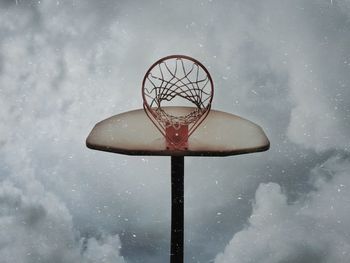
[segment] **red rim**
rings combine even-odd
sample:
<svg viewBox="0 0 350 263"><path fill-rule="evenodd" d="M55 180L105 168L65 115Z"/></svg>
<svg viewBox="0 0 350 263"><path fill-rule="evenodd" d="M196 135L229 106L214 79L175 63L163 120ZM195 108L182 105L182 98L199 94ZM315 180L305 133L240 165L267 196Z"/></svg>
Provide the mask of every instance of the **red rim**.
<svg viewBox="0 0 350 263"><path fill-rule="evenodd" d="M191 61L197 64L204 70L207 75L211 85L211 96L208 103L208 110L210 110L210 108L214 94L214 84L211 76L209 72L203 64L197 60L189 56L183 55L170 55L160 59L151 65L144 77L142 83L142 96L144 104L152 113L151 109L152 108L148 105L144 91L145 83L148 76L154 67L166 60L175 59L186 59Z"/></svg>

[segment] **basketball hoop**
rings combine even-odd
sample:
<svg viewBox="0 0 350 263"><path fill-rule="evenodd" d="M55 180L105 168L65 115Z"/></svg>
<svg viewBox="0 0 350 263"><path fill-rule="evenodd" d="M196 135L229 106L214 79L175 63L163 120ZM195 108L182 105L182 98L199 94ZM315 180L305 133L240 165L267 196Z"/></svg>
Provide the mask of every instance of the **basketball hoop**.
<svg viewBox="0 0 350 263"><path fill-rule="evenodd" d="M191 57L180 55L174 55L162 58L153 64L145 74L142 84L143 109L138 109L118 114L97 123L86 140L86 146L92 149L130 155L171 156L171 224L170 263L183 263L184 247L184 156L226 156L265 151L269 149L270 143L262 128L248 120L229 113L210 109L213 97L213 81L207 69L199 62Z"/></svg>
<svg viewBox="0 0 350 263"><path fill-rule="evenodd" d="M207 69L198 61L190 57L181 55L171 55L163 58L154 63L145 74L142 84L142 92L144 109L147 115L166 139L167 149L174 150L187 150L188 146L188 138L191 135L207 116L210 110L213 97L214 87L212 79ZM183 104L183 107L190 107L192 108L183 115L171 110L172 108L165 105L171 101Z"/></svg>

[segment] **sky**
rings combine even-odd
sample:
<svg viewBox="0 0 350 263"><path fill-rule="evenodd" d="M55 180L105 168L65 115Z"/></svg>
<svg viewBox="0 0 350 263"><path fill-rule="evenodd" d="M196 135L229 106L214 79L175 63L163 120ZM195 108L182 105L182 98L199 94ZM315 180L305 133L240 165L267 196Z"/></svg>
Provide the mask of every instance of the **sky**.
<svg viewBox="0 0 350 263"><path fill-rule="evenodd" d="M0 263L91 263L95 262L118 263L161 263L169 261L170 219L170 160L166 157L134 157L95 151L86 148L85 140L95 123L112 115L142 107L141 82L149 66L164 55L182 54L194 57L208 67L215 84L215 93L211 108L239 115L260 125L270 139L271 147L267 152L221 158L185 158L185 262L198 263L344 263L350 261L350 5L350 0L299 0L195 1L39 0L0 0Z"/></svg>

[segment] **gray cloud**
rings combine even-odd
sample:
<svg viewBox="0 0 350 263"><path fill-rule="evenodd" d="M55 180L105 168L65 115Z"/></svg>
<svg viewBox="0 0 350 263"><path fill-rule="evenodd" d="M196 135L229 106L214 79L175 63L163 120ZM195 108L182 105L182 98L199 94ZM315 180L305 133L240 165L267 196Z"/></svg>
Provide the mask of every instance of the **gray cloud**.
<svg viewBox="0 0 350 263"><path fill-rule="evenodd" d="M236 262L325 262L348 262L350 249L348 217L349 201L349 194L346 188L349 183L349 161L339 157L334 157L319 166L314 168L311 175L315 190L311 192L303 199L290 203L278 184L272 183L260 185L256 193L253 211L249 219L249 224L241 231L235 234L223 253L217 256L215 263Z"/></svg>
<svg viewBox="0 0 350 263"><path fill-rule="evenodd" d="M39 1L1 1L0 30L0 121L4 124L0 128L0 178L20 193L21 199L31 199L34 192L25 190L38 183L41 189L40 201L33 201L31 213L43 221L53 216L48 211L59 204L67 211L55 215L57 222L64 222L75 234L62 237L62 251L66 248L64 243L72 242L71 255L75 255L85 247L89 247L79 259L94 262L97 256L120 245L118 235L122 243L120 252L128 262L163 262L168 260L170 183L169 174L169 160L165 158L126 157L87 150L84 144L85 137L96 122L117 113L141 107L140 82L148 66L161 56L176 53L188 54L202 61L210 70L216 86L213 108L226 110L257 122L265 129L272 143L270 151L265 153L221 159L186 158L186 262L207 262L215 257L244 225L252 212L251 203L260 182L280 184L287 199L296 200L303 198L316 187L310 180L310 171L335 154L348 151L349 138L348 91L348 1L264 1L227 1L133 2L104 0L100 1ZM40 202L48 194L57 201L45 205ZM18 234L26 239L31 235L26 229ZM306 249L304 258L312 257L314 252ZM289 206L281 204L280 209L289 210ZM14 232L8 231L5 238L13 236ZM55 244L48 242L47 252ZM276 198L285 198L276 191ZM21 243L22 247L28 249L29 245ZM39 239L43 227L36 235ZM118 257L117 253L107 257ZM270 200L268 194L263 198Z"/></svg>
<svg viewBox="0 0 350 263"><path fill-rule="evenodd" d="M96 240L95 238L82 238L74 229L71 215L64 204L58 200L56 196L44 190L39 183L31 179L31 184L25 192L8 181L3 181L0 185L0 227L1 231L0 240L0 252L1 262L7 263L14 262L63 262L67 263L72 262L124 262L124 258L119 255L120 243L118 236L108 236L103 239Z"/></svg>

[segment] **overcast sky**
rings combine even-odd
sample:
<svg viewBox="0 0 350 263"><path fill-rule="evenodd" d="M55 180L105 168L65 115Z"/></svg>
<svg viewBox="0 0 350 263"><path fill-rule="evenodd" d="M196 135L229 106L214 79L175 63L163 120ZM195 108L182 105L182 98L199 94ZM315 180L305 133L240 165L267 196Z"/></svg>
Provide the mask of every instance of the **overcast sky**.
<svg viewBox="0 0 350 263"><path fill-rule="evenodd" d="M132 157L88 150L85 145L85 139L95 123L112 115L142 107L141 82L148 67L159 58L173 54L189 55L200 61L209 69L215 84L215 94L212 107L242 116L262 126L271 141L271 148L267 152L223 158L185 158L185 262L198 263L350 263L350 0L281 1L275 0L221 1L217 0L197 1L37 0L0 0L0 263L91 263L95 262L118 263L163 263L169 261L170 217L170 159L165 157Z"/></svg>

